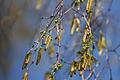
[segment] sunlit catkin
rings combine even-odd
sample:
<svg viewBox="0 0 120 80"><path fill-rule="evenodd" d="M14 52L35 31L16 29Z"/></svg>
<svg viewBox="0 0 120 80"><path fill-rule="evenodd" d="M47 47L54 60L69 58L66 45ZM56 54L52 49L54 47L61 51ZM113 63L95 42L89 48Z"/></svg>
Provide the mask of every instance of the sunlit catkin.
<svg viewBox="0 0 120 80"><path fill-rule="evenodd" d="M44 45L46 45L48 41L49 35L46 35L44 42Z"/></svg>
<svg viewBox="0 0 120 80"><path fill-rule="evenodd" d="M85 55L84 58L82 66L83 69L86 70L87 64L87 59Z"/></svg>
<svg viewBox="0 0 120 80"><path fill-rule="evenodd" d="M73 35L75 30L76 24L76 18L75 15L72 21L70 32L71 35Z"/></svg>
<svg viewBox="0 0 120 80"><path fill-rule="evenodd" d="M35 9L38 10L41 8L42 4L42 0L37 0L36 3Z"/></svg>
<svg viewBox="0 0 120 80"><path fill-rule="evenodd" d="M85 2L83 1L85 0L80 0L81 3Z"/></svg>
<svg viewBox="0 0 120 80"><path fill-rule="evenodd" d="M54 80L54 78L53 74L49 73L51 72L46 72L44 76L44 80Z"/></svg>
<svg viewBox="0 0 120 80"><path fill-rule="evenodd" d="M76 32L80 31L80 22L79 18L75 15L72 21L70 32L71 35L73 35L76 28Z"/></svg>
<svg viewBox="0 0 120 80"><path fill-rule="evenodd" d="M54 46L50 46L49 48L49 52L48 52L50 57L51 59L54 53Z"/></svg>
<svg viewBox="0 0 120 80"><path fill-rule="evenodd" d="M87 36L88 33L87 29L84 30L83 41L85 44Z"/></svg>
<svg viewBox="0 0 120 80"><path fill-rule="evenodd" d="M61 35L57 35L55 38L55 39L57 42L58 44L60 42L62 38L62 33Z"/></svg>
<svg viewBox="0 0 120 80"><path fill-rule="evenodd" d="M42 54L44 50L43 47L40 47L39 51L38 52L37 60L36 61L36 65L38 65L41 59Z"/></svg>
<svg viewBox="0 0 120 80"><path fill-rule="evenodd" d="M23 79L21 80L28 80L28 72L25 71L24 76L23 74Z"/></svg>
<svg viewBox="0 0 120 80"><path fill-rule="evenodd" d="M80 21L77 17L76 19L76 32L79 32L80 30Z"/></svg>
<svg viewBox="0 0 120 80"><path fill-rule="evenodd" d="M80 10L80 0L74 0L73 4L76 9L79 10Z"/></svg>
<svg viewBox="0 0 120 80"><path fill-rule="evenodd" d="M98 42L98 54L101 55L103 48L107 47L106 46L105 38L104 37L102 31L100 31L100 36Z"/></svg>
<svg viewBox="0 0 120 80"><path fill-rule="evenodd" d="M71 64L70 69L70 77L74 76L72 75L77 73L76 72L76 71L78 67L78 63L75 61L74 60Z"/></svg>
<svg viewBox="0 0 120 80"><path fill-rule="evenodd" d="M92 57L90 55L88 58L88 68L91 69L92 67Z"/></svg>
<svg viewBox="0 0 120 80"><path fill-rule="evenodd" d="M26 55L22 66L22 69L25 69L27 66L30 60L32 54L30 50Z"/></svg>
<svg viewBox="0 0 120 80"><path fill-rule="evenodd" d="M45 37L46 33L46 31L42 31L40 34L40 39L43 39Z"/></svg>
<svg viewBox="0 0 120 80"><path fill-rule="evenodd" d="M51 35L47 35L44 42L46 49L50 46L50 43L52 39L52 36Z"/></svg>
<svg viewBox="0 0 120 80"><path fill-rule="evenodd" d="M86 11L88 14L91 10L92 5L93 1L94 0L88 0L86 6Z"/></svg>
<svg viewBox="0 0 120 80"><path fill-rule="evenodd" d="M73 61L70 67L70 77L72 77L75 70L75 67Z"/></svg>

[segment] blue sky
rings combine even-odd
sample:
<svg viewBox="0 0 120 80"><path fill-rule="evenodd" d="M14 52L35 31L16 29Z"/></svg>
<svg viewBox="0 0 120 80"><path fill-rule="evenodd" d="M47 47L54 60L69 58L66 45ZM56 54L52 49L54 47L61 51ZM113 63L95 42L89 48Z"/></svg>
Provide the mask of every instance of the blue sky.
<svg viewBox="0 0 120 80"><path fill-rule="evenodd" d="M17 37L13 37L13 39L15 40L11 41L11 45L13 50L10 52L14 54L13 57L15 59L11 59L13 60L10 70L8 78L8 80L21 80L23 75L23 72L21 68L23 61L24 58L26 53L29 49L31 44L31 40L24 40L14 39ZM120 0L114 0L112 6L111 11L109 15L111 15L110 19L112 20L110 20L112 23L112 33L110 37L108 37L112 42L112 46L113 46L117 45L120 41L120 37L119 32L120 28L119 24L120 26L120 15L119 17L120 11ZM34 64L30 69L29 74L30 74L29 76L30 80L43 80L44 72L49 70L49 66L51 65L52 61L49 61L48 55L47 57L46 54L47 56L46 52L42 57L42 59L39 65L40 66L36 66ZM27 23L27 24L29 27L31 31L35 29L36 21L37 18L36 18L34 10L30 7L30 10L29 8L27 12L26 10L24 15L23 15L25 23ZM120 80L120 64L117 64L117 66L112 66L113 80ZM109 75L108 70L105 70L103 74L103 75L107 75L103 77L105 78L101 80L108 80L106 79ZM4 80L3 75L2 77L2 73L0 70L0 80ZM63 73L59 73L56 75L60 76L59 80L64 80L61 77L63 76L59 75ZM70 80L78 80L77 78L79 77L75 76ZM70 29L66 29L66 32L70 32L68 30ZM65 0L66 3L69 3L69 1ZM15 24L14 26L16 26ZM67 33L66 35L68 35ZM64 40L63 42L65 42ZM119 49L118 51L120 51Z"/></svg>

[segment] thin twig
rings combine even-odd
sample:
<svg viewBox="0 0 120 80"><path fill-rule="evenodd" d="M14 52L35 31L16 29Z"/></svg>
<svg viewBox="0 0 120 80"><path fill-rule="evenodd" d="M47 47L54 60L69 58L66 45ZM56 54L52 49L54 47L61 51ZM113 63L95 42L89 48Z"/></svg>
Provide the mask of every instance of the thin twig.
<svg viewBox="0 0 120 80"><path fill-rule="evenodd" d="M89 80L92 76L94 74L95 70L97 67L95 65L94 67L90 72L88 76L85 80Z"/></svg>
<svg viewBox="0 0 120 80"><path fill-rule="evenodd" d="M82 80L85 80L84 77L83 73L81 76Z"/></svg>
<svg viewBox="0 0 120 80"><path fill-rule="evenodd" d="M110 80L112 80L112 71L109 60L107 53L106 54L106 61L108 65L110 74Z"/></svg>

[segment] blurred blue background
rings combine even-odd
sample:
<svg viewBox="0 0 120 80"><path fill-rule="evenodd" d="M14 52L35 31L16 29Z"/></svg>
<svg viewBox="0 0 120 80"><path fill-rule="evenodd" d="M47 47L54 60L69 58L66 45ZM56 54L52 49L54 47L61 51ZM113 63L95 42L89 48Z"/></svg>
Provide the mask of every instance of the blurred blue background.
<svg viewBox="0 0 120 80"><path fill-rule="evenodd" d="M40 0L42 1L39 9L36 9L36 2L37 4L39 0L0 0L0 80L22 80L23 74L23 72L21 68L22 66L23 61L27 51L29 50L33 42L37 37L37 35L43 28L44 30L44 23L41 23L40 17L52 15L52 13L59 0ZM120 0L113 0L111 7L111 10L107 15L106 25L105 23L102 28L103 29L105 33L105 37L108 42L109 42L108 47L109 49L116 47L119 43L120 45ZM29 79L32 80L43 80L44 74L45 72L50 70L50 67L53 62L54 64L54 60L50 60L46 52L43 55L40 63L39 66L34 66L36 65L31 66L29 73ZM112 70L112 74L113 80L120 80L120 65L118 55L117 55L113 52L111 52L109 56L110 58L110 62ZM79 74L78 74L72 78L69 77L67 70L68 65L66 65L64 70L59 73L56 74L56 80L64 80L63 78L69 78L65 80L81 80L77 78ZM62 43L67 45L69 43L67 43L70 38L69 35L69 30L70 22L69 20L65 22L64 21L65 30L65 34L63 37ZM107 5L108 5L111 0L99 0L102 2L98 5L101 10L105 10ZM108 75L109 77L109 71L108 69L104 69L101 76L101 80L109 80ZM65 0L64 3L66 5L65 8L68 8L71 2L71 0ZM65 18L70 19L73 17L68 15L68 16ZM120 48L118 48L117 50L118 54L120 52Z"/></svg>

